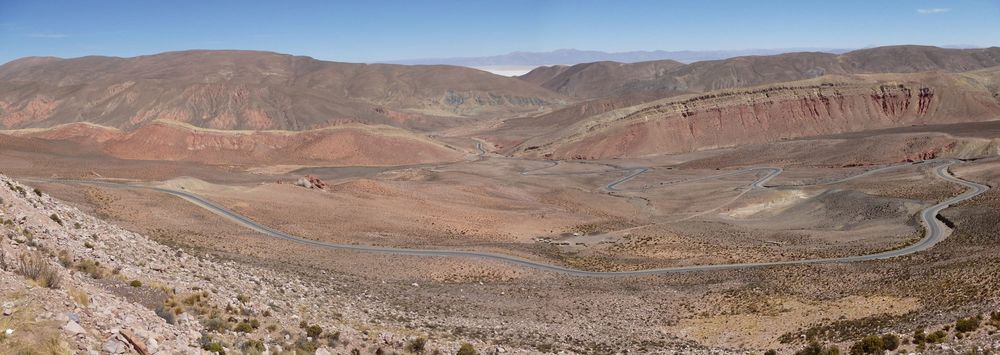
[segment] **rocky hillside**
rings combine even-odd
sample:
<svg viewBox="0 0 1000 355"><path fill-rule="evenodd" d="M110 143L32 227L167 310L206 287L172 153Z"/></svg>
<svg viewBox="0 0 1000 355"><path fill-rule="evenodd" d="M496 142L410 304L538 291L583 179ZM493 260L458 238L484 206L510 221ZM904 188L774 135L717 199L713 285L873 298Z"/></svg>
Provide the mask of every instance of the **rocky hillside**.
<svg viewBox="0 0 1000 355"><path fill-rule="evenodd" d="M596 98L638 93L655 94L661 97L686 93L693 93L806 79L833 74L896 73L909 73L933 71L962 72L1000 65L1000 48L970 49L951 49L923 46L889 46L854 51L839 55L826 53L793 53L769 56L750 56L681 65L673 61L659 61L628 64L607 62L581 64L570 67L560 66L539 68L520 77L525 80L555 91L579 98Z"/></svg>
<svg viewBox="0 0 1000 355"><path fill-rule="evenodd" d="M131 354L290 353L331 354L400 352L415 339L408 330L386 326L366 312L393 311L376 300L346 296L320 282L277 269L221 260L211 255L195 255L183 250L159 244L146 237L101 221L50 197L46 193L0 175L0 348L0 353L25 354L29 353L62 354L74 353ZM421 348L454 354L462 342L442 339L427 341ZM474 342L478 349L487 349L486 344Z"/></svg>
<svg viewBox="0 0 1000 355"><path fill-rule="evenodd" d="M88 122L130 131L156 120L174 120L198 127L229 130L306 130L344 123L381 124L420 130L454 125L470 118L544 111L566 102L566 98L524 81L467 68L447 66L414 66L340 63L266 52L240 51L183 51L128 58L94 56L70 59L35 57L16 60L0 67L0 128L8 129L50 127L73 122Z"/></svg>
<svg viewBox="0 0 1000 355"><path fill-rule="evenodd" d="M962 74L923 73L900 75L827 76L816 79L743 89L715 91L703 94L680 96L598 114L576 122L564 128L529 139L515 149L523 155L562 158L617 158L681 152L754 143L762 143L791 138L922 124L983 121L1000 118L1000 100L981 78L979 84L969 79L989 77L982 74Z"/></svg>

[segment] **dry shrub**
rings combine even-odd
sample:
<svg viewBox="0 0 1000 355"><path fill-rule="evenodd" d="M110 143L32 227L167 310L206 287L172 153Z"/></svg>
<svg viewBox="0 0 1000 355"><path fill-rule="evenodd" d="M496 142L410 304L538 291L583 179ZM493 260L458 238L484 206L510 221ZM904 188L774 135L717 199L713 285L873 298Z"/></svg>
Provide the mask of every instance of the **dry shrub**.
<svg viewBox="0 0 1000 355"><path fill-rule="evenodd" d="M17 272L22 275L35 281L42 286L54 289L59 288L61 281L61 276L56 268L50 264L37 252L22 254L19 258Z"/></svg>

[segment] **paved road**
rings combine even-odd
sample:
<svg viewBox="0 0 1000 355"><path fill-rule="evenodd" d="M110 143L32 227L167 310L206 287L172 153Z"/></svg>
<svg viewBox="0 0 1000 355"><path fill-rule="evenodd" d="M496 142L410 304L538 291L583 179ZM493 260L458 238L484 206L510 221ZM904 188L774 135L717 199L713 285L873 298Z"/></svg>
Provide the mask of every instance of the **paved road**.
<svg viewBox="0 0 1000 355"><path fill-rule="evenodd" d="M435 257L465 257L499 261L543 271L555 272L574 276L597 277L620 277L704 271L742 269L790 265L853 262L886 259L911 254L928 249L944 238L945 227L936 217L939 212L951 205L974 197L986 191L988 186L959 179L949 173L948 168L958 162L952 159L935 168L935 174L942 179L971 188L959 195L929 207L920 213L921 220L927 228L923 239L916 243L900 249L872 254L833 258L811 259L771 262L706 265L649 269L644 270L607 272L579 270L497 253L456 250L414 249L331 243L303 238L276 230L256 222L249 218L187 191L103 181L83 180L23 179L29 181L83 184L114 188L151 190L174 195L212 212L229 219L245 227L271 237L320 248L397 255ZM768 181L782 172L781 168L755 168L768 170L769 174L751 184L751 188L761 188ZM635 170L627 176L610 183L606 187L610 190L644 172L645 167Z"/></svg>

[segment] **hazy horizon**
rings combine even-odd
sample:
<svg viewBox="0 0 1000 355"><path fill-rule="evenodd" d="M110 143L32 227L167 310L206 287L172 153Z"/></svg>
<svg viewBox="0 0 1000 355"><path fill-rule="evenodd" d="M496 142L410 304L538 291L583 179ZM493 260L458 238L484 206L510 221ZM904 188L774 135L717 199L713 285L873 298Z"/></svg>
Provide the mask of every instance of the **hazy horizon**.
<svg viewBox="0 0 1000 355"><path fill-rule="evenodd" d="M518 52L546 52L568 48L614 53L636 51L740 51L752 49L810 48L857 48L903 44L988 47L1000 44L1000 5L982 1L925 1L878 3L855 1L840 2L834 7L816 2L790 6L732 1L705 3L693 1L664 2L640 1L613 4L594 1L575 2L552 0L548 1L511 1L499 6L491 3L450 1L428 3L388 2L369 4L301 2L294 6L262 4L235 7L227 4L186 1L159 3L117 1L79 2L41 1L26 3L0 3L0 63L27 56L76 57L94 55L127 57L188 49L234 49L270 51L344 62L391 62L425 58L486 57Z"/></svg>

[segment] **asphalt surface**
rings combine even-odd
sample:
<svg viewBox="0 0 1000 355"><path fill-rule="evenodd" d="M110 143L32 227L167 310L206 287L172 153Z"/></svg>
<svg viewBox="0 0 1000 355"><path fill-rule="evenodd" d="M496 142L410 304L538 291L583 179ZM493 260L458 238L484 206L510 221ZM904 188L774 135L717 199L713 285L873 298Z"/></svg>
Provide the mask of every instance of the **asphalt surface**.
<svg viewBox="0 0 1000 355"><path fill-rule="evenodd" d="M944 238L946 227L936 218L938 213L949 206L972 198L988 190L988 186L955 178L947 169L959 161L948 160L934 170L937 177L970 188L961 194L927 208L920 212L921 221L926 227L925 236L918 242L900 249L871 254L843 257L768 262L685 266L628 271L614 271L608 272L579 270L504 254L458 250L416 249L332 243L313 240L304 238L273 229L190 192L173 189L94 180L24 179L30 181L83 184L113 188L152 190L176 196L269 237L324 249L423 257L463 257L499 261L538 270L587 277L619 277L722 270L745 269L789 265L855 262L885 259L902 256L926 250ZM765 183L782 173L782 168L767 167L746 169L709 177L684 181L688 182L754 171L764 170L770 172L751 184L750 189L765 188ZM647 168L636 168L624 177L611 182L604 187L611 191L617 189L617 185L624 183L647 171ZM859 175L866 176L883 170L876 169ZM860 177L855 176L840 180L845 181Z"/></svg>

